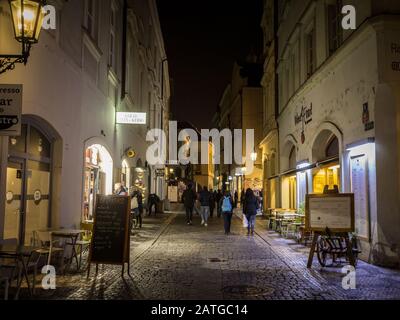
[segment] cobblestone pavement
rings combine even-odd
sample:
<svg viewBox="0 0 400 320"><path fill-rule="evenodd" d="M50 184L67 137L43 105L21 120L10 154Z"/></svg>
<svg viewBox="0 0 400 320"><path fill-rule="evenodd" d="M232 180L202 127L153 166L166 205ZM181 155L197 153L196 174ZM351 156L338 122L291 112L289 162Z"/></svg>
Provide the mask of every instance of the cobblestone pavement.
<svg viewBox="0 0 400 320"><path fill-rule="evenodd" d="M266 221L261 220L257 221L257 235L247 238L240 219L234 218L232 228L233 234L226 237L223 232L222 220L215 217L211 219L208 227L201 227L199 217L195 217L193 226L186 226L184 214L173 213L156 218L146 219L144 229L132 236L131 277L121 277L121 268L114 266L101 266L98 276L94 278L94 271L88 280L85 271L57 278L57 290L38 289L36 299L173 299L208 300L235 299L245 300L254 299L400 299L400 272L376 267L360 262L356 272L357 289L345 291L341 286L343 275L340 268L320 268L316 261L311 269L306 269L307 249L288 240L284 240L266 229Z"/></svg>

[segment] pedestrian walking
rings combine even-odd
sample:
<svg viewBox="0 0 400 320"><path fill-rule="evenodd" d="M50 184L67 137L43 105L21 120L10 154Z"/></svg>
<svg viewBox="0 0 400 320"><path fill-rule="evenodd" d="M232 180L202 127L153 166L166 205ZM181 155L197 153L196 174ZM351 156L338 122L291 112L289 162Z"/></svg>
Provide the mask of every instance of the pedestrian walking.
<svg viewBox="0 0 400 320"><path fill-rule="evenodd" d="M124 196L128 196L128 193L126 189L122 183L116 183L115 186L115 195Z"/></svg>
<svg viewBox="0 0 400 320"><path fill-rule="evenodd" d="M224 196L220 199L218 206L220 208L220 212L222 213L224 221L224 225L225 235L229 235L230 233L231 223L233 212L233 201L231 195L228 190L226 191Z"/></svg>
<svg viewBox="0 0 400 320"><path fill-rule="evenodd" d="M182 199L183 202L185 207L187 224L192 226L192 217L195 203L197 196L196 192L193 189L191 184L189 184L187 189L183 192Z"/></svg>
<svg viewBox="0 0 400 320"><path fill-rule="evenodd" d="M135 228L142 228L142 221L143 205L143 201L142 194L137 190L135 190L132 195L131 198L131 211L132 219L134 219L134 224L133 224Z"/></svg>
<svg viewBox="0 0 400 320"><path fill-rule="evenodd" d="M241 208L243 208L245 197L245 191L246 190L242 189L240 197Z"/></svg>
<svg viewBox="0 0 400 320"><path fill-rule="evenodd" d="M209 199L210 205L209 203L210 211L210 216L212 219L214 211L215 207L215 197L212 189L210 189L210 201Z"/></svg>
<svg viewBox="0 0 400 320"><path fill-rule="evenodd" d="M210 211L210 193L207 188L206 185L200 193L199 198L201 208L200 212L202 220L201 224L205 226L206 228L208 225L208 219Z"/></svg>
<svg viewBox="0 0 400 320"><path fill-rule="evenodd" d="M158 196L157 195L153 193L154 194L150 194L148 200L148 216L150 216L151 215L153 210L152 209L154 206L154 213L156 216L157 210L157 204L158 204L160 200Z"/></svg>
<svg viewBox="0 0 400 320"><path fill-rule="evenodd" d="M215 197L217 205L217 217L220 218L221 216L221 206L219 205L220 203L221 198L222 200L223 195L220 189L219 188L218 192L217 192Z"/></svg>
<svg viewBox="0 0 400 320"><path fill-rule="evenodd" d="M236 190L234 193L234 208L237 208L238 202L238 193Z"/></svg>
<svg viewBox="0 0 400 320"><path fill-rule="evenodd" d="M248 231L247 235L254 235L255 221L259 204L258 200L254 193L252 189L248 188L246 191L243 208L243 212L247 219L248 223Z"/></svg>

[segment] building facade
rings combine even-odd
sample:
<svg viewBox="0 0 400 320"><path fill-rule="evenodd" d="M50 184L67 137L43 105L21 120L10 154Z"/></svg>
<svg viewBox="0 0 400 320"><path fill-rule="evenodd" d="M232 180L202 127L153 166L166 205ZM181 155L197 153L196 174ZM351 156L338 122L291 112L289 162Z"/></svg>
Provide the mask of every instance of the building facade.
<svg viewBox="0 0 400 320"><path fill-rule="evenodd" d="M398 249L400 244L399 229L400 223L399 182L399 115L400 105L399 86L400 74L398 66L399 59L400 3L370 0L334 1L308 1L279 1L278 55L279 99L278 117L279 131L279 152L281 192L281 207L296 209L303 207L306 193L322 193L325 187L355 194L355 217L356 233L361 240L362 258L374 263L390 265L398 262ZM356 31L342 29L342 7L347 4L355 6L357 25Z"/></svg>
<svg viewBox="0 0 400 320"><path fill-rule="evenodd" d="M264 60L264 71L261 83L263 87L263 139L259 146L262 151L263 179L263 206L265 209L272 208L276 208L280 207L280 182L278 174L279 172L279 135L277 121L277 93L276 58L275 52L277 48L275 38L277 29L277 25L275 17L276 5L277 1L273 0L264 0L264 10L261 24L264 36L264 48L263 52Z"/></svg>
<svg viewBox="0 0 400 320"><path fill-rule="evenodd" d="M131 190L137 188L146 195L150 192L157 192L161 198L165 197L166 184L154 175L155 168L148 166L146 160L146 131L152 127L166 128L168 124L169 106L169 81L168 68L155 1L91 0L73 0L69 1L47 1L56 7L57 17L57 30L42 30L39 42L33 48L27 66L20 65L0 77L2 83L23 84L23 124L22 135L18 137L3 137L1 141L0 228L0 238L17 238L26 243L31 243L33 230L62 227L79 227L80 221L92 219L96 194L113 194L115 183L121 183ZM117 125L116 112L140 112L146 114L146 122L142 125ZM1 1L5 18L10 20L6 1Z"/></svg>

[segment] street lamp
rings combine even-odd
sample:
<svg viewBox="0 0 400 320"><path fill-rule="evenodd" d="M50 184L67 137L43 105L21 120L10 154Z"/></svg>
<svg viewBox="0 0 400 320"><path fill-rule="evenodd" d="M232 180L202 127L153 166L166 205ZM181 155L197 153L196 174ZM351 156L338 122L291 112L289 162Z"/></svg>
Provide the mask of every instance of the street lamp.
<svg viewBox="0 0 400 320"><path fill-rule="evenodd" d="M15 39L20 42L22 47L20 55L0 55L0 74L15 68L15 63L27 63L30 52L31 45L38 42L45 14L44 10L45 0L9 0L10 7Z"/></svg>
<svg viewBox="0 0 400 320"><path fill-rule="evenodd" d="M251 160L254 162L257 160L257 154L254 150L250 155Z"/></svg>

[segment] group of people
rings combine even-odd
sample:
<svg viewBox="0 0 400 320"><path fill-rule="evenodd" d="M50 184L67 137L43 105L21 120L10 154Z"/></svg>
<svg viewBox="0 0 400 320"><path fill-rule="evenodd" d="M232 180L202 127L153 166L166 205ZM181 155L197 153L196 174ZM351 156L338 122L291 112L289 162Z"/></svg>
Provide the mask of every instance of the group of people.
<svg viewBox="0 0 400 320"><path fill-rule="evenodd" d="M144 206L142 193L138 189L134 189L130 196L131 212L131 227L142 228ZM148 216L152 214L154 207L154 215L157 211L157 204L160 200L156 194L150 194L148 198L147 204L147 208ZM124 196L128 196L129 192L121 183L116 185L115 192L116 195Z"/></svg>
<svg viewBox="0 0 400 320"><path fill-rule="evenodd" d="M212 217L216 206L217 210L217 216L220 217L222 216L224 220L224 228L226 236L230 234L231 224L234 208L236 208L238 203L238 196L236 191L233 199L230 191L221 192L221 190L215 191L209 190L205 187L198 193L195 192L192 185L188 185L188 188L183 192L182 201L185 207L187 224L192 226L193 213L196 207L195 206L197 199L200 205L199 212L201 219L201 225L207 227L209 217ZM254 194L253 190L249 188L246 192L242 191L242 197L241 197L243 212L248 222L248 235L254 235L255 222L255 218L260 207L260 202L258 197Z"/></svg>

